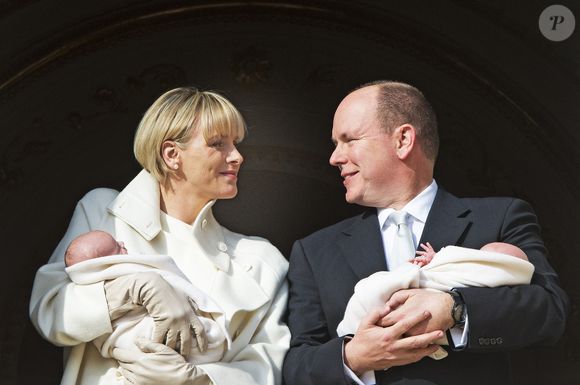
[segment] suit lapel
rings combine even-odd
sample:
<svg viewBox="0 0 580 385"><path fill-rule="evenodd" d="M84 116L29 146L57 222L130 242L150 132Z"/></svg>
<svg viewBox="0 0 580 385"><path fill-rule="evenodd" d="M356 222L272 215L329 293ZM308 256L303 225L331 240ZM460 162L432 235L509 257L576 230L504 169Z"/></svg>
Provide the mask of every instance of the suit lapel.
<svg viewBox="0 0 580 385"><path fill-rule="evenodd" d="M359 279L363 279L376 272L388 270L386 264L386 259L378 221L375 208L366 212L356 219L349 228L343 230L342 237L337 243L346 261ZM436 251L444 246L461 244L461 238L471 226L470 209L463 205L460 199L450 194L440 187L428 216L420 242L430 242Z"/></svg>
<svg viewBox="0 0 580 385"><path fill-rule="evenodd" d="M338 246L347 262L360 280L375 272L383 270L387 270L386 261L376 211L375 209L367 211L353 222L350 228L343 230L342 237L338 242Z"/></svg>
<svg viewBox="0 0 580 385"><path fill-rule="evenodd" d="M456 197L439 187L435 200L429 213L421 239L421 243L430 242L437 252L441 247L460 244L463 236L471 225L470 213L470 209L463 205L461 201Z"/></svg>

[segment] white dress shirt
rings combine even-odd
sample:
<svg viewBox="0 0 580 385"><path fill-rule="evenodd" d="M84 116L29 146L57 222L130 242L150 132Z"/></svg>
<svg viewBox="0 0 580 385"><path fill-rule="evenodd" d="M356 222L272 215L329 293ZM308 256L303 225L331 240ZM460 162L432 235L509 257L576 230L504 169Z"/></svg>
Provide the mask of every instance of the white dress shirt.
<svg viewBox="0 0 580 385"><path fill-rule="evenodd" d="M401 210L409 214L407 224L413 236L413 241L416 248L423 232L427 218L437 192L437 183L433 180L431 184L418 195L405 205ZM396 210L393 208L380 208L376 210L381 232L388 270L393 270L402 263L392 256L393 241L398 227L387 218Z"/></svg>

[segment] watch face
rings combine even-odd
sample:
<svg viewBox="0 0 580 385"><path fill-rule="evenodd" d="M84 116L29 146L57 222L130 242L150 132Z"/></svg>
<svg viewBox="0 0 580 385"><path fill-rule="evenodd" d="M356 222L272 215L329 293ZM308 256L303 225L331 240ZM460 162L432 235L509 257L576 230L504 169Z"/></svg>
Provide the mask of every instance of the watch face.
<svg viewBox="0 0 580 385"><path fill-rule="evenodd" d="M461 321L462 320L462 316L463 310L461 305L456 305L454 308L453 316L454 320L456 323Z"/></svg>
<svg viewBox="0 0 580 385"><path fill-rule="evenodd" d="M454 302L452 310L452 316L456 324L463 323L464 319L463 320L464 306L462 299L458 293L451 290L450 294L452 295Z"/></svg>

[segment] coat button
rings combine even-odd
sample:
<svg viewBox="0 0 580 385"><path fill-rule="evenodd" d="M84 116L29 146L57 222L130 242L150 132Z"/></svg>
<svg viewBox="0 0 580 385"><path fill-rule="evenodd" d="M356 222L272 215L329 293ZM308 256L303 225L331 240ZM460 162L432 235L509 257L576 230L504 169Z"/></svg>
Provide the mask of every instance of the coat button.
<svg viewBox="0 0 580 385"><path fill-rule="evenodd" d="M253 266L249 264L245 264L247 265L244 265L244 269L246 272L250 271L253 267Z"/></svg>
<svg viewBox="0 0 580 385"><path fill-rule="evenodd" d="M227 245L223 242L219 242L218 245L218 249L223 252L226 252L227 250Z"/></svg>
<svg viewBox="0 0 580 385"><path fill-rule="evenodd" d="M205 219L203 219L201 225L202 229L206 227L207 225L207 220Z"/></svg>
<svg viewBox="0 0 580 385"><path fill-rule="evenodd" d="M486 346L490 345L490 339L488 338L484 338L482 337L478 339L479 346L480 345Z"/></svg>

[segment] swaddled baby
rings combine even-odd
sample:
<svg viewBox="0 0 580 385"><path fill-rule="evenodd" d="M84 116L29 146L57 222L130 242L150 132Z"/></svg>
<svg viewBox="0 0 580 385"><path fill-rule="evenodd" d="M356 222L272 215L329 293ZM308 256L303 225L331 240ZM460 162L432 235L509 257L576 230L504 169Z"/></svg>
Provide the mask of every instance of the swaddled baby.
<svg viewBox="0 0 580 385"><path fill-rule="evenodd" d="M150 272L157 273L177 290L190 299L194 332L196 339L187 358L190 363L197 364L220 361L231 342L227 333L222 309L204 293L192 285L179 269L171 257L164 255L130 255L123 243L114 239L110 234L102 231L90 231L74 239L66 250L65 257L66 271L73 282L80 284L88 284L114 279L127 274ZM144 305L112 322L113 332L109 335L103 335L93 341L103 356L110 359L113 348L120 348L138 350L134 342L139 336L150 340L153 332L153 321Z"/></svg>

